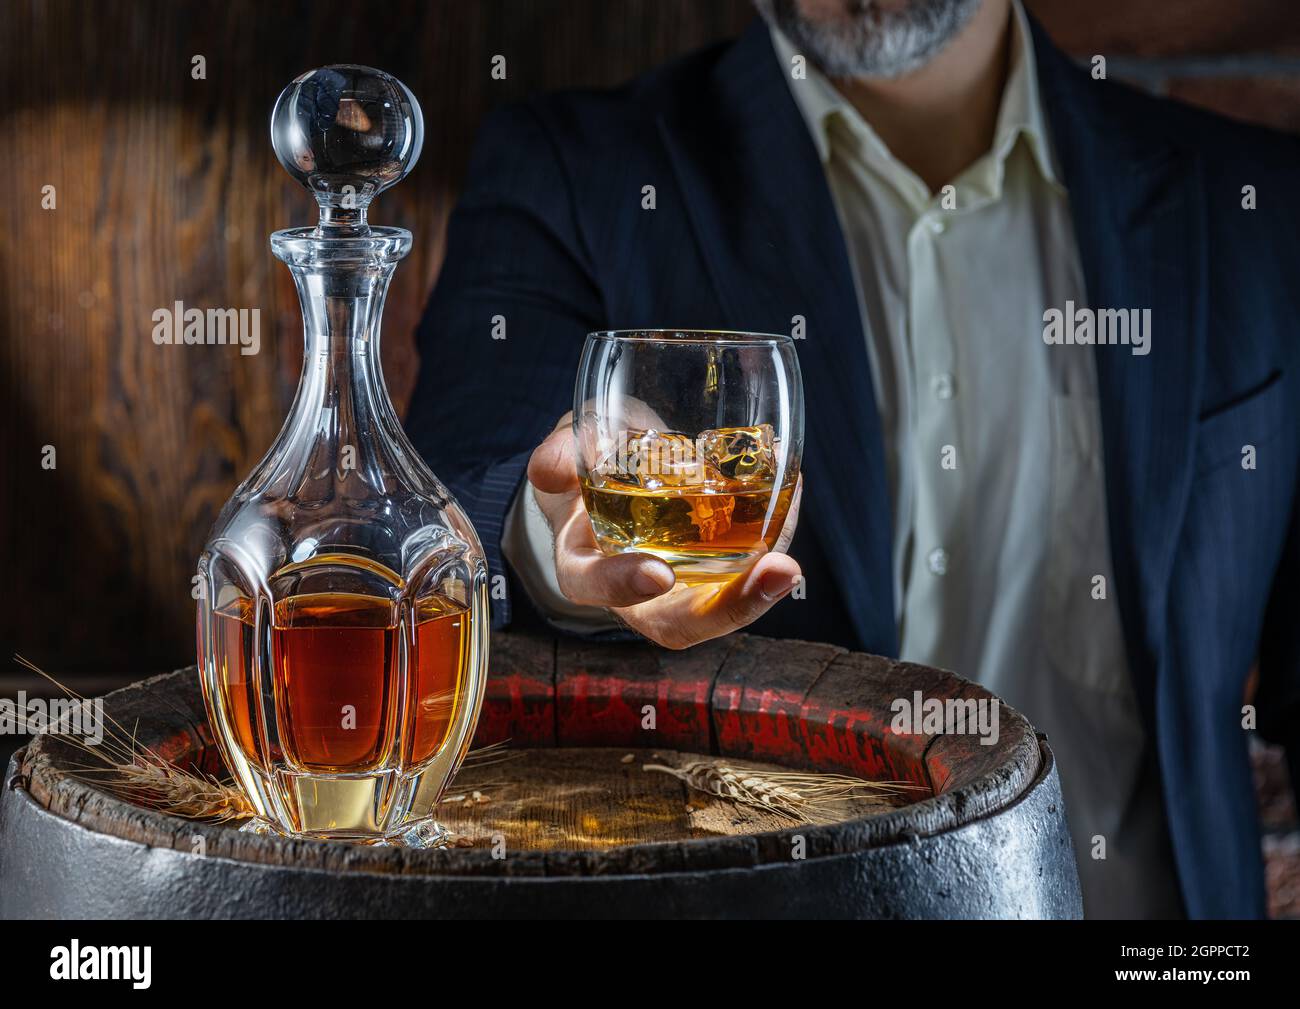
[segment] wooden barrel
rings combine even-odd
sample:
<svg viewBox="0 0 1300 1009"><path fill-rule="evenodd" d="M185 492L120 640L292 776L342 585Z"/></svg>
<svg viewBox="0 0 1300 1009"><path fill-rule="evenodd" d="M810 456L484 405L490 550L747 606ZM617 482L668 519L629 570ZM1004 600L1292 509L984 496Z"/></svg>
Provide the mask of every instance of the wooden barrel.
<svg viewBox="0 0 1300 1009"><path fill-rule="evenodd" d="M441 918L548 917L1080 917L1078 875L1051 751L1020 713L1000 704L996 743L934 725L893 726L895 699L993 700L985 690L946 672L816 644L737 635L681 652L497 633L476 746L507 740L512 759L489 770L502 781L442 806L444 819L474 844L430 851L287 839L175 818L137 806L65 773L85 758L63 738L42 735L11 761L0 806L0 914L6 917ZM671 776L642 770L647 762L672 764L699 754L919 785L902 804L812 826L701 795ZM105 711L163 757L220 772L193 667L108 694Z"/></svg>

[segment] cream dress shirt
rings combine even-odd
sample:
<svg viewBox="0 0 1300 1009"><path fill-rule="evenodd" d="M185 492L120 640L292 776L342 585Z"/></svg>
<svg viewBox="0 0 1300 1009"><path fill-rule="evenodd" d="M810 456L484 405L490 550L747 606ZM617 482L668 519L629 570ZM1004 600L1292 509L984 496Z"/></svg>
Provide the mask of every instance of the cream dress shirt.
<svg viewBox="0 0 1300 1009"><path fill-rule="evenodd" d="M902 659L953 670L997 693L1048 734L1058 765L1089 915L1111 917L1175 916L1182 913L1157 779L1144 756L1144 736L1128 675L1107 540L1099 407L1091 347L1044 344L1043 310L1087 301L1068 199L1057 170L1038 90L1032 43L1023 11L1015 5L1012 65L1002 100L992 149L936 195L893 155L868 124L809 60L797 78L793 45L774 29L776 56L822 160L852 260L892 489L894 594ZM608 616L567 603L556 587L549 531L527 486L515 501L503 536L505 553L532 596L558 625L582 630L607 625Z"/></svg>

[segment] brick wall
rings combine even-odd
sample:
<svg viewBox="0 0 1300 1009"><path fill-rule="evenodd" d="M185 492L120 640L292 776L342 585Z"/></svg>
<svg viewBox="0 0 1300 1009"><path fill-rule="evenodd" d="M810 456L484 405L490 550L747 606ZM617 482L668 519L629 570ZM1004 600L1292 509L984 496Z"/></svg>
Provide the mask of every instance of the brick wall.
<svg viewBox="0 0 1300 1009"><path fill-rule="evenodd" d="M1300 134L1300 0L1025 0L1055 41L1081 60L1098 54L1106 56L1108 75L1240 120ZM1252 740L1252 750L1263 829L1271 914L1278 917L1300 918L1300 824L1281 749Z"/></svg>
<svg viewBox="0 0 1300 1009"><path fill-rule="evenodd" d="M1271 914L1275 917L1300 918L1300 827L1297 822L1297 810L1281 749L1254 739L1252 743L1252 761L1254 765L1262 828L1264 832L1263 844Z"/></svg>

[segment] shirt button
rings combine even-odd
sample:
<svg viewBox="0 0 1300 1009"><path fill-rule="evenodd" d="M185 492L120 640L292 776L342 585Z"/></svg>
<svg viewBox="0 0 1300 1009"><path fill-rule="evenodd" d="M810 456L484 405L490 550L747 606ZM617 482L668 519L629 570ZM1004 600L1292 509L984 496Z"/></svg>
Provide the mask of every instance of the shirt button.
<svg viewBox="0 0 1300 1009"><path fill-rule="evenodd" d="M948 553L942 548L936 548L929 553L927 557L927 566L931 573L937 576L941 576L947 573L948 565Z"/></svg>
<svg viewBox="0 0 1300 1009"><path fill-rule="evenodd" d="M941 373L933 376L931 383L932 391L936 399L947 400L953 398L955 391L955 380L953 375L949 373Z"/></svg>

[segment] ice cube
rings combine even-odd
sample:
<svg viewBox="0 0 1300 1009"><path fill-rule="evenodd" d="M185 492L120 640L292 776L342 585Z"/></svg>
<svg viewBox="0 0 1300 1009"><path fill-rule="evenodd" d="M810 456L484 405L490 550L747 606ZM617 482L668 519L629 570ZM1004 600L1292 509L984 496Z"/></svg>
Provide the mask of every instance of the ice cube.
<svg viewBox="0 0 1300 1009"><path fill-rule="evenodd" d="M651 543L658 546L685 546L698 540L698 534L691 520L691 502L685 497L635 496L630 499L629 510L632 520L633 539L637 543Z"/></svg>
<svg viewBox="0 0 1300 1009"><path fill-rule="evenodd" d="M710 468L717 471L727 480L746 485L773 482L776 478L776 466L773 428L769 423L755 426L714 429L702 432L697 440L702 461Z"/></svg>
<svg viewBox="0 0 1300 1009"><path fill-rule="evenodd" d="M629 508L633 526L633 535L636 543L646 543L661 547L670 546L682 547L700 543L708 543L727 534L731 528L736 498L730 494L690 494L682 496L651 495L632 497Z"/></svg>
<svg viewBox="0 0 1300 1009"><path fill-rule="evenodd" d="M695 440L680 432L663 432L652 429L630 429L620 436L617 444L601 461L596 470L603 482L649 489L665 487L686 487L703 483L705 478L705 468L697 452Z"/></svg>
<svg viewBox="0 0 1300 1009"><path fill-rule="evenodd" d="M699 495L692 498L691 521L698 530L700 542L708 543L730 532L736 499L733 495Z"/></svg>

